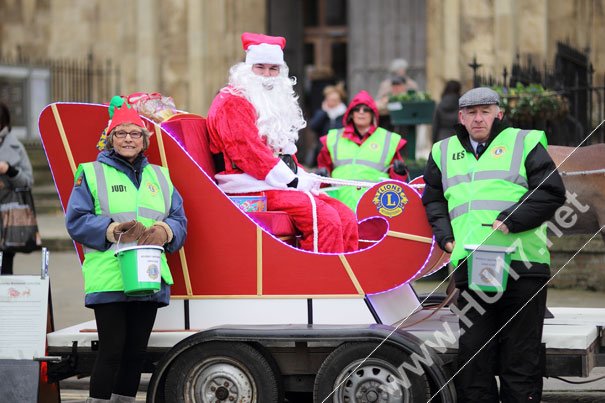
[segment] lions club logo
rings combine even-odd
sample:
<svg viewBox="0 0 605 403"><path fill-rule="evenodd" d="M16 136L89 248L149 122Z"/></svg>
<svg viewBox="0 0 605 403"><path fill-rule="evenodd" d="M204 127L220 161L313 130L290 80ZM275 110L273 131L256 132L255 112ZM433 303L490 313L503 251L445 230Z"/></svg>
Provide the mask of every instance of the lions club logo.
<svg viewBox="0 0 605 403"><path fill-rule="evenodd" d="M150 279L154 280L157 279L160 273L159 267L155 264L150 264L147 269L147 273Z"/></svg>
<svg viewBox="0 0 605 403"><path fill-rule="evenodd" d="M153 194L154 195L158 193L158 189L153 183L149 182L147 182L146 186L149 192Z"/></svg>
<svg viewBox="0 0 605 403"><path fill-rule="evenodd" d="M498 158L502 156L506 151L506 148L503 146L499 146L493 149L492 154L495 158Z"/></svg>
<svg viewBox="0 0 605 403"><path fill-rule="evenodd" d="M401 186L391 183L379 187L372 201L375 205L379 213L390 218L394 217L402 213L405 205L408 201L408 200Z"/></svg>

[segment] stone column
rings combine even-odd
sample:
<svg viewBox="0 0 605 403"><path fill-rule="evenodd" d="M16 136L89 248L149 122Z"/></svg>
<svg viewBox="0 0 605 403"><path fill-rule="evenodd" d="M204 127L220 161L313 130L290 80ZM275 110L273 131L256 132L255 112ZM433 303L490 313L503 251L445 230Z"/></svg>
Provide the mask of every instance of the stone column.
<svg viewBox="0 0 605 403"><path fill-rule="evenodd" d="M157 12L157 0L137 0L136 14L134 19L136 26L136 53L137 59L134 67L136 70L136 92L141 91L154 92L158 90L159 84L159 69L157 33L157 28L159 24ZM123 70L131 67L122 65ZM122 23L128 24L127 21Z"/></svg>
<svg viewBox="0 0 605 403"><path fill-rule="evenodd" d="M187 102L189 111L193 113L205 114L202 109L203 105L203 89L204 85L203 72L203 55L206 50L206 44L204 36L203 16L204 4L198 0L189 0L187 4L187 41L186 45L188 50L188 75L189 89Z"/></svg>
<svg viewBox="0 0 605 403"><path fill-rule="evenodd" d="M518 48L518 40L519 36L517 20L515 10L517 6L516 0L508 1L496 1L494 4L494 10L495 20L494 29L495 33L494 38L495 42L494 46L496 51L495 57L496 79L502 79L501 73L506 66L510 78L510 70Z"/></svg>
<svg viewBox="0 0 605 403"><path fill-rule="evenodd" d="M548 7L547 0L533 0L521 2L517 10L518 26L518 49L521 54L527 54L531 55L533 64L541 67L546 60L548 45Z"/></svg>

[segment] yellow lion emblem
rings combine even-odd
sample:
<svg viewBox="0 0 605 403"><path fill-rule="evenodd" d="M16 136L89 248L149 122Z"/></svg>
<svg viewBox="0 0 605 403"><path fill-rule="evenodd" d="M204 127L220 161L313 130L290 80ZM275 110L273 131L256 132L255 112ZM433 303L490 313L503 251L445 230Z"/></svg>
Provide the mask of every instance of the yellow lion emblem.
<svg viewBox="0 0 605 403"><path fill-rule="evenodd" d="M381 215L391 218L397 216L403 212L405 204L407 204L408 200L401 186L393 183L389 183L379 187L374 196L372 201Z"/></svg>

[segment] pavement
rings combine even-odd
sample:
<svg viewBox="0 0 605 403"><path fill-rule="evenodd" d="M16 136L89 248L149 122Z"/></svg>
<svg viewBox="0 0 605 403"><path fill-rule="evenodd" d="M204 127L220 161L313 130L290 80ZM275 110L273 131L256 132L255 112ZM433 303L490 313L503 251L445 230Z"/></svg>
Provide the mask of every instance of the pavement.
<svg viewBox="0 0 605 403"><path fill-rule="evenodd" d="M59 329L94 319L93 311L84 307L83 288L80 263L64 225L64 215L57 213L38 215L39 228L45 245L49 245L50 254L49 267L55 328ZM573 402L605 402L605 380L579 385L570 384L554 379L545 379L543 402L556 402L560 403ZM598 307L605 308L605 293L581 290L561 290L550 288L548 294L548 306L589 307ZM61 395L64 402L84 402L87 395L88 378L80 379L71 378L61 382ZM41 262L41 252L34 252L30 254L17 254L15 258L15 275L40 274ZM417 281L414 285L418 293L430 292L440 284L435 281ZM142 391L137 395L137 401L145 401L145 391L149 376L144 374L141 386ZM605 368L595 368L587 380L605 376ZM573 381L586 381L588 378L568 378ZM437 288L443 290L444 284Z"/></svg>

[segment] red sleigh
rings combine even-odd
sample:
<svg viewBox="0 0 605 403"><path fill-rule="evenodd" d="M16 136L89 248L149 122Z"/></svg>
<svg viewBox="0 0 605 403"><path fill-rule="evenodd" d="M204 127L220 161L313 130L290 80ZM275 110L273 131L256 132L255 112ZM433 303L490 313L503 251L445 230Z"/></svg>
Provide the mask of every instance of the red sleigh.
<svg viewBox="0 0 605 403"><path fill-rule="evenodd" d="M271 234L271 218L250 216L238 208L214 183L212 159L207 147L204 118L192 115L178 116L160 125L146 121L153 134L147 156L152 163L168 167L174 184L183 197L188 221L188 236L184 246L179 252L167 256L175 282L172 291L173 298L287 298L358 297L387 291L434 271L443 266L448 257L436 246L418 192L407 184L395 181L382 182L369 189L360 200L357 210L358 219L362 224L361 237L371 237L362 242L366 247L356 252L339 254L321 254L300 250L279 239L285 234ZM78 164L95 160L98 152L95 146L108 119L107 106L91 104L56 103L46 107L41 114L39 122L41 136L62 204L65 210L73 184L73 176ZM82 248L77 244L78 252L82 259Z"/></svg>

